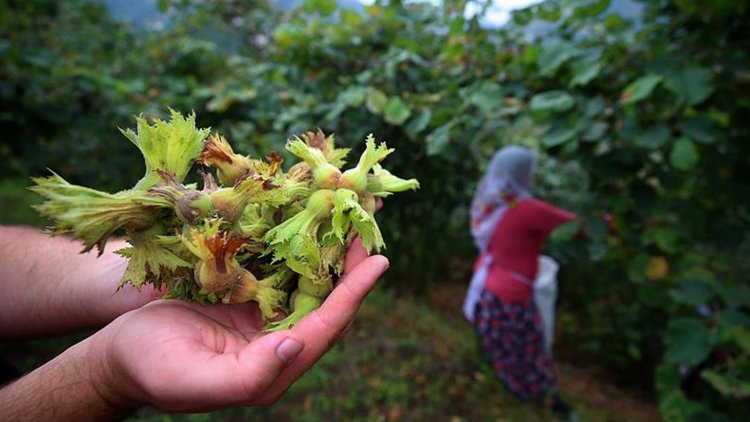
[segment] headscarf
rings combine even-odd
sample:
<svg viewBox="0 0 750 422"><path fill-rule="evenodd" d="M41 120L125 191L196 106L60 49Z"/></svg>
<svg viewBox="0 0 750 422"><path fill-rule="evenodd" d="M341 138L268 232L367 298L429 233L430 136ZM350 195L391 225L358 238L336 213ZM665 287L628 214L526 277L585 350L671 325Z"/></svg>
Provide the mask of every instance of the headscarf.
<svg viewBox="0 0 750 422"><path fill-rule="evenodd" d="M480 182L472 202L471 211L471 232L476 245L481 253L485 251L497 224L504 212L514 203L523 198L531 197L531 191L537 163L537 156L532 150L517 146L507 146L496 152L491 161L485 175Z"/></svg>

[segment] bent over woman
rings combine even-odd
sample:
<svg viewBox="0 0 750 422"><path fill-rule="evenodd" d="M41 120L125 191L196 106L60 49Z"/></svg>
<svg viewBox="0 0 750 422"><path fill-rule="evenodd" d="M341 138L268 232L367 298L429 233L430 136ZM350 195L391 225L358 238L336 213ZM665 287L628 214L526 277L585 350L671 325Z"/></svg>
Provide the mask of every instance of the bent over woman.
<svg viewBox="0 0 750 422"><path fill-rule="evenodd" d="M537 275L539 255L546 239L557 226L574 219L575 215L533 197L531 191L536 165L536 154L527 148L511 146L503 148L494 155L487 171L476 191L471 210L471 231L480 254L475 264L475 280L478 276L483 282L482 290L474 294L479 297L467 298L469 309L465 309L479 334L492 366L501 381L522 399L548 405L555 411L567 411L557 392L556 379L550 356L544 352L541 317L533 301L533 281Z"/></svg>

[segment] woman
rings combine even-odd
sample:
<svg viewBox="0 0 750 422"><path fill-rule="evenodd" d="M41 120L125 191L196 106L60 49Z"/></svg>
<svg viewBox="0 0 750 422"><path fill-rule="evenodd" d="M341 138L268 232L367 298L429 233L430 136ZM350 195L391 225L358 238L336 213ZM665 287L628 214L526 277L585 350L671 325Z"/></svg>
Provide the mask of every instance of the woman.
<svg viewBox="0 0 750 422"><path fill-rule="evenodd" d="M574 219L575 215L532 197L531 191L536 165L536 154L530 150L515 145L500 149L494 156L486 174L480 183L474 198L471 211L471 229L475 242L481 253L475 265L474 287L482 286L481 290L469 293L464 309L479 333L491 363L501 381L512 391L524 399L546 404L556 411L567 411L557 393L556 379L550 357L544 352L541 319L533 301L533 281L537 275L538 259L545 240L555 227Z"/></svg>

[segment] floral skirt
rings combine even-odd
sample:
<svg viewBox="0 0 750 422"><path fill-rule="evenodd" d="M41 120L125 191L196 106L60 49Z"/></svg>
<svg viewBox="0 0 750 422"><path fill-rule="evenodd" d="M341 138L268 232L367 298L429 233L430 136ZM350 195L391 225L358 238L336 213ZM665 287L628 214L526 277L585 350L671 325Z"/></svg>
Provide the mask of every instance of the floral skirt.
<svg viewBox="0 0 750 422"><path fill-rule="evenodd" d="M483 290L475 314L474 324L479 333L490 362L501 381L512 391L524 399L542 403L548 393L556 393L556 379L550 358L544 352L541 318L531 298L527 302L505 303L487 290Z"/></svg>

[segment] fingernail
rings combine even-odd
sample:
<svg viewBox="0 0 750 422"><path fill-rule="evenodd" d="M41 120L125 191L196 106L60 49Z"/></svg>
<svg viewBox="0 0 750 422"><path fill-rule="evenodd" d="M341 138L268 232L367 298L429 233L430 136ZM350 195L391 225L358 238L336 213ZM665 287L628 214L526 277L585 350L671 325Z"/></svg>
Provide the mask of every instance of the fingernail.
<svg viewBox="0 0 750 422"><path fill-rule="evenodd" d="M290 338L285 338L279 345L276 350L277 355L283 360L288 363L294 360L301 351L303 347L302 343L294 339Z"/></svg>
<svg viewBox="0 0 750 422"><path fill-rule="evenodd" d="M385 257L381 255L378 255L379 258L381 262L382 272L384 272L388 269L390 264L388 259Z"/></svg>

